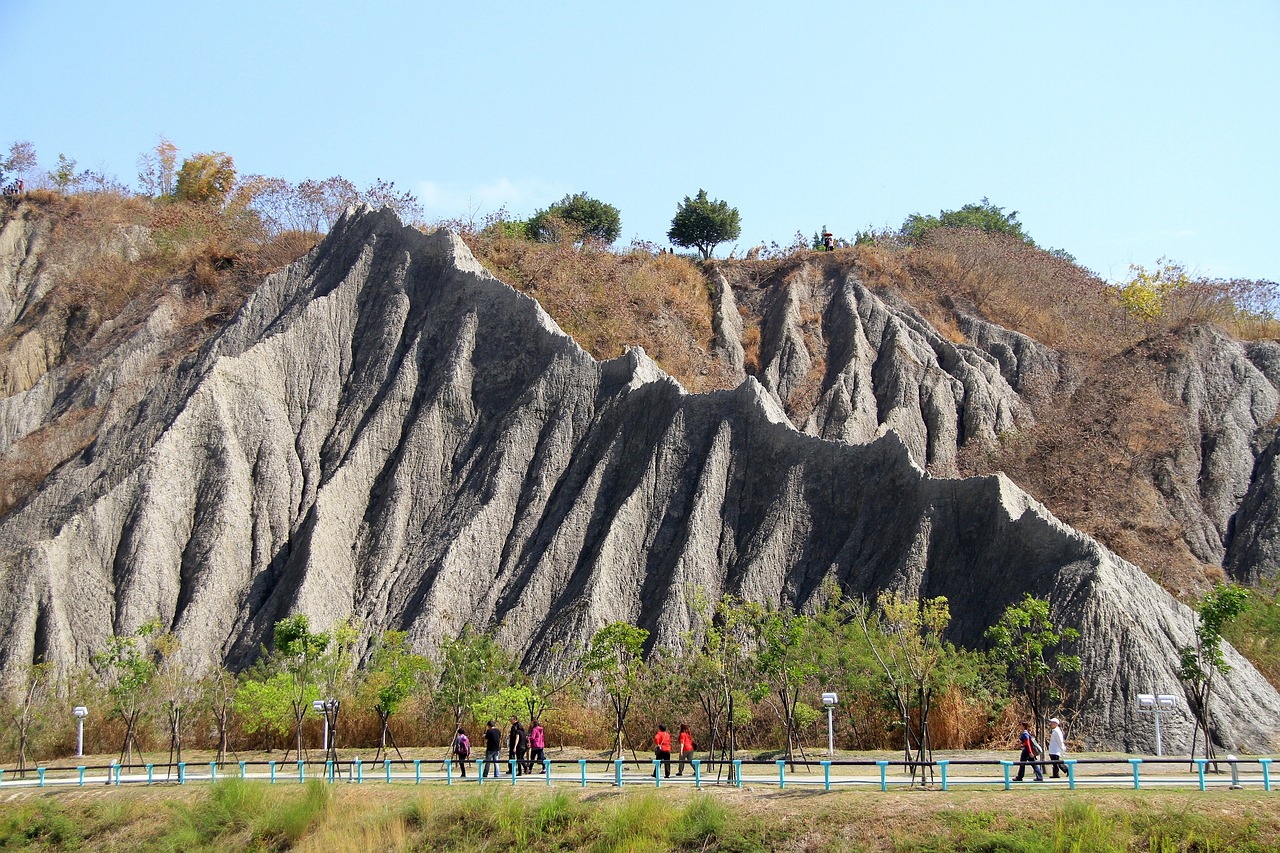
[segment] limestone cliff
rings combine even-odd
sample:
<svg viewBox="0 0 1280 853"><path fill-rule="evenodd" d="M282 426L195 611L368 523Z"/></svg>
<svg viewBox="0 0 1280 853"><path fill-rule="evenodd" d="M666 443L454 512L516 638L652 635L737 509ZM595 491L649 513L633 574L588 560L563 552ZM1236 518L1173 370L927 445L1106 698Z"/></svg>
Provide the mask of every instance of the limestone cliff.
<svg viewBox="0 0 1280 853"><path fill-rule="evenodd" d="M762 385L751 377L733 389L691 396L639 350L599 363L562 332L537 303L488 275L456 237L407 229L388 211L352 209L310 255L263 282L236 316L202 348L166 374L137 369L150 334L140 328L74 393L111 398L111 389L145 383L144 392L107 407L95 439L0 521L0 669L9 677L38 655L65 666L85 664L109 637L155 617L176 632L192 661L248 662L279 617L307 612L321 628L348 615L361 619L366 638L389 628L405 629L422 650L467 625L491 628L531 666L554 668L553 645L581 643L606 622L624 618L651 630L656 643L678 644L692 617L684 598L691 584L801 609L812 606L830 578L855 596L890 588L951 600L953 640L974 645L1003 608L1027 592L1050 597L1055 617L1082 630L1084 735L1099 745L1148 745L1147 720L1134 712L1135 692L1174 688L1175 648L1191 640L1192 614L1139 570L1057 520L1004 476L938 480L920 462L944 462L964 436L992 436L1026 414L1020 396L1033 375L1056 370L1053 355L996 328L973 333L978 346L953 346L909 310L846 281L832 297L827 323L849 329L827 359L822 396L808 436L793 428L778 400L808 371L794 333L797 304L782 293ZM1238 749L1268 749L1280 695L1232 651L1234 669L1216 696L1221 738ZM49 402L33 389L0 402L0 422L20 432ZM727 340L737 333L731 292L721 291L717 323ZM1190 720L1167 722L1173 742L1190 739ZM65 378L49 373L43 380L70 393Z"/></svg>

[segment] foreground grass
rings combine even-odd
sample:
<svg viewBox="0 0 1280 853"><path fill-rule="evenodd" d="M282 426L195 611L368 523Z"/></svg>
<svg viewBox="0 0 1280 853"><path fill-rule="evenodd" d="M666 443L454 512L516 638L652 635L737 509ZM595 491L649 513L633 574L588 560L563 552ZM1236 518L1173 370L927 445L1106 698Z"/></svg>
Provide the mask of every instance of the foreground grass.
<svg viewBox="0 0 1280 853"><path fill-rule="evenodd" d="M1273 793L1130 792L1064 796L1051 791L987 792L790 792L737 790L620 792L612 790L514 791L498 787L467 791L402 787L359 789L313 782L300 788L230 780L207 788L83 791L32 796L0 804L0 850L263 850L650 851L879 850L906 851L1280 851L1280 813Z"/></svg>

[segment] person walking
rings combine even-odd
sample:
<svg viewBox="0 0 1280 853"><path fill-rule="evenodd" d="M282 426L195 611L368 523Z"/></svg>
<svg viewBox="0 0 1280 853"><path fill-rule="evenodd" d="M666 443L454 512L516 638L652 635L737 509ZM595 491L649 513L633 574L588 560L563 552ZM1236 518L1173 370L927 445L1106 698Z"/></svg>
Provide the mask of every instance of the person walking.
<svg viewBox="0 0 1280 853"><path fill-rule="evenodd" d="M528 739L527 734L518 718L513 715L509 718L511 725L508 735L508 760L514 760L513 773L523 774L527 772L526 758L528 749Z"/></svg>
<svg viewBox="0 0 1280 853"><path fill-rule="evenodd" d="M1060 720L1052 717L1049 721L1051 729L1048 751L1048 755L1051 762L1052 772L1052 778L1059 778L1059 771L1069 774L1068 769L1062 759L1066 752L1065 739Z"/></svg>
<svg viewBox="0 0 1280 853"><path fill-rule="evenodd" d="M684 768L687 762L692 762L694 753L694 746L692 737L687 724L681 724L678 736L678 742L680 755L677 776L682 776Z"/></svg>
<svg viewBox="0 0 1280 853"><path fill-rule="evenodd" d="M529 743L531 748L530 763L531 769L534 762L538 762L538 767L549 774L549 770L545 763L545 731L537 717L531 720L531 728L529 732Z"/></svg>
<svg viewBox="0 0 1280 853"><path fill-rule="evenodd" d="M452 751L458 762L461 772L461 778L467 778L467 764L469 759L471 748L469 739L465 732L464 728L459 727L456 732Z"/></svg>
<svg viewBox="0 0 1280 853"><path fill-rule="evenodd" d="M489 720L485 733L485 769L482 774L491 766L493 770L493 776L496 778L501 776L499 765L501 746L501 731L496 725L495 721Z"/></svg>
<svg viewBox="0 0 1280 853"><path fill-rule="evenodd" d="M654 738L655 758L662 763L665 778L670 778L671 756L671 738L664 724L660 724ZM654 776L657 777L659 767L655 765Z"/></svg>
<svg viewBox="0 0 1280 853"><path fill-rule="evenodd" d="M1020 723L1022 730L1019 736L1019 741L1021 748L1019 769L1014 781L1023 782L1026 767L1029 761L1034 773L1035 781L1043 783L1043 776L1040 766L1035 761L1040 750L1039 745L1029 730L1029 723L1024 721Z"/></svg>

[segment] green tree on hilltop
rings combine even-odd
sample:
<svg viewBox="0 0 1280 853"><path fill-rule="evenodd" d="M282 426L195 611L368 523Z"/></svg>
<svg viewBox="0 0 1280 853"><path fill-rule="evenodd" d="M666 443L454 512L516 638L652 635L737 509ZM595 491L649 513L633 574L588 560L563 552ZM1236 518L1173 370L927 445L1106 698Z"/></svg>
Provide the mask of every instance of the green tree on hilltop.
<svg viewBox="0 0 1280 853"><path fill-rule="evenodd" d="M236 182L236 172L234 162L231 156L221 152L211 152L194 155L184 160L176 176L174 195L180 201L212 204L220 206L226 202Z"/></svg>
<svg viewBox="0 0 1280 853"><path fill-rule="evenodd" d="M614 242L621 232L620 213L616 207L589 196L584 192L564 196L560 201L537 213L529 220L527 231L538 240L553 241L566 237L575 242L597 240L607 244Z"/></svg>
<svg viewBox="0 0 1280 853"><path fill-rule="evenodd" d="M944 210L937 216L915 213L907 217L901 229L901 236L911 242L917 242L926 234L935 229L944 227L977 229L989 233L998 233L1014 237L1031 246L1035 246L1034 241L1023 231L1022 224L1017 220L1018 210L1007 213L984 197L979 204L968 204L957 210L952 211Z"/></svg>
<svg viewBox="0 0 1280 853"><path fill-rule="evenodd" d="M700 189L695 198L686 197L679 206L667 235L673 244L687 248L696 248L701 252L704 260L708 258L719 243L737 239L740 234L740 218L738 209L729 207L726 201L709 199L705 190Z"/></svg>

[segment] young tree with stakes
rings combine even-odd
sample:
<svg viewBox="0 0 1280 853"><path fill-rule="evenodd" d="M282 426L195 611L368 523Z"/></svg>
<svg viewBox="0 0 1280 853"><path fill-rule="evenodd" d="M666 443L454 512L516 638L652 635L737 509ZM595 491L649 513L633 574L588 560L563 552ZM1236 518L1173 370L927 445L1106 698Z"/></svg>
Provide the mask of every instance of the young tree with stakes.
<svg viewBox="0 0 1280 853"><path fill-rule="evenodd" d="M275 625L273 638L275 649L281 665L282 682L293 717L296 752L298 759L303 757L302 725L319 693L317 681L321 658L328 646L330 638L326 633L311 633L308 616L298 614L278 621ZM285 759L289 755L286 748Z"/></svg>
<svg viewBox="0 0 1280 853"><path fill-rule="evenodd" d="M1008 667L1008 672L1021 686L1032 712L1037 739L1041 743L1047 743L1045 729L1045 703L1061 701L1063 676L1081 671L1081 657L1054 650L1061 644L1078 642L1079 632L1071 628L1058 629L1051 621L1049 601L1025 593L1023 601L1008 606L997 623L987 630L986 636L991 643L993 655Z"/></svg>
<svg viewBox="0 0 1280 853"><path fill-rule="evenodd" d="M378 641L365 672L361 689L379 717L380 726L379 745L373 761L385 754L389 755L388 741L399 757L404 760L389 726L389 720L411 696L418 692L431 671L431 664L428 658L413 651L408 644L407 631L386 631Z"/></svg>
<svg viewBox="0 0 1280 853"><path fill-rule="evenodd" d="M140 626L133 636L111 635L105 649L93 656L93 662L103 673L113 705L113 712L124 720L126 727L119 760L121 764L131 764L134 750L142 751L137 741L138 722L149 698L150 689L158 668L151 650L151 639L160 629L159 620L152 620Z"/></svg>
<svg viewBox="0 0 1280 853"><path fill-rule="evenodd" d="M593 636L582 658L582 671L597 681L604 689L614 710L615 720L615 734L610 756L622 757L624 736L633 754L633 759L638 761L634 748L625 732L625 721L644 670L643 649L650 632L625 622L614 622L599 629Z"/></svg>
<svg viewBox="0 0 1280 853"><path fill-rule="evenodd" d="M1222 646L1224 628L1247 608L1249 591L1235 584L1217 584L1196 606L1195 643L1181 647L1178 676L1186 684L1197 724L1191 748L1191 756L1194 760L1197 739L1202 740L1205 758L1213 760L1216 756L1213 740L1210 699L1215 674L1227 675L1232 669L1225 659Z"/></svg>
<svg viewBox="0 0 1280 853"><path fill-rule="evenodd" d="M29 734L37 705L46 695L54 671L52 663L43 662L30 665L24 687L19 702L15 704L12 719L17 735L18 746L16 770L20 778L26 778Z"/></svg>

